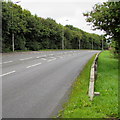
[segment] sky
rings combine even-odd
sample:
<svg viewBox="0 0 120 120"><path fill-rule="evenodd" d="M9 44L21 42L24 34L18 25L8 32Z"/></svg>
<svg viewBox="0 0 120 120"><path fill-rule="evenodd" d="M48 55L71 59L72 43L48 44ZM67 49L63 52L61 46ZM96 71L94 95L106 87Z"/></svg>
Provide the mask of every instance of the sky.
<svg viewBox="0 0 120 120"><path fill-rule="evenodd" d="M83 17L83 13L87 12L92 10L93 6L97 3L100 3L108 1L106 0L12 0L14 3L18 1L20 1L20 2L16 4L20 5L23 9L25 9L29 10L32 14L36 14L38 17L47 18L49 18L48 17L53 19L57 21L56 22L61 24L64 25L73 25L73 26L81 29L85 31L91 33L95 33L100 35L105 33L102 33L104 32L98 30L94 31L92 30L92 26L87 24L90 24L84 20L87 18L84 15Z"/></svg>

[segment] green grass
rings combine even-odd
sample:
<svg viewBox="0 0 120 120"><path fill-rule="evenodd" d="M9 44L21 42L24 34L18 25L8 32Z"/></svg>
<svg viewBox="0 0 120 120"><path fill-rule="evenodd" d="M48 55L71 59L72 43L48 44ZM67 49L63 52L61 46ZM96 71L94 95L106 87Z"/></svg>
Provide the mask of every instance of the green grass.
<svg viewBox="0 0 120 120"><path fill-rule="evenodd" d="M95 96L93 100L94 101L90 101L88 95L89 78L90 72L89 73L92 63L95 56L88 62L81 73L78 77L73 85L69 100L68 101L64 106L64 110L59 113L59 117L62 118L118 118L118 60L112 57L111 53L109 51L105 51L101 53L98 60L98 74L97 79L95 85L95 90L96 92L100 92L100 96Z"/></svg>

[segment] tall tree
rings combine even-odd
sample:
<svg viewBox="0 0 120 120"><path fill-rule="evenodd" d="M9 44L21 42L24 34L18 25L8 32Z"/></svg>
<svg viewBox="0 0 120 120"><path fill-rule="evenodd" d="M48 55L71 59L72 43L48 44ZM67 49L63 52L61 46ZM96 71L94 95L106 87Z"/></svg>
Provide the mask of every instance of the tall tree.
<svg viewBox="0 0 120 120"><path fill-rule="evenodd" d="M120 36L120 1L118 2L105 2L102 4L96 4L91 12L84 13L84 17L85 16L87 17L86 21L92 23L92 24L94 28L94 29L98 29L103 30L107 33L105 34L108 35L116 42L116 51L118 52L119 49L120 51L119 45L120 47L120 40L119 42Z"/></svg>
<svg viewBox="0 0 120 120"><path fill-rule="evenodd" d="M62 49L62 41L64 38L64 45L65 49L76 49L80 48L91 49L91 41L94 41L94 45L95 45L93 49L100 49L100 44L101 36L95 34L91 34L86 32L71 25L64 26L60 24L56 23L56 21L50 18L45 19L37 16L38 15L32 15L30 11L20 8L22 7L11 2L2 2L2 24L3 22L2 29L2 39L3 47L2 45L3 51L3 52L12 51L12 35L14 32L15 50L31 50L50 49Z"/></svg>

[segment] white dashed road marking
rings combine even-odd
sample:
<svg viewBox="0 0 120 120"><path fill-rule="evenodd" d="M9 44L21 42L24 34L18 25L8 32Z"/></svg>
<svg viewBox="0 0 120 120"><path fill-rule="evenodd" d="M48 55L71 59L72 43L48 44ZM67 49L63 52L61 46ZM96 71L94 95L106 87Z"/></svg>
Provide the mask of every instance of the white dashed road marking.
<svg viewBox="0 0 120 120"><path fill-rule="evenodd" d="M38 63L36 64L25 67L28 68L33 67L39 65L43 63Z"/></svg>
<svg viewBox="0 0 120 120"><path fill-rule="evenodd" d="M55 54L49 54L51 56Z"/></svg>
<svg viewBox="0 0 120 120"><path fill-rule="evenodd" d="M12 72L5 73L1 75L0 76L0 77L11 74L17 72L15 71L10 71Z"/></svg>
<svg viewBox="0 0 120 120"><path fill-rule="evenodd" d="M45 60L46 60L48 59L42 58L40 59Z"/></svg>
<svg viewBox="0 0 120 120"><path fill-rule="evenodd" d="M46 55L41 55L43 56L37 56L36 58L46 57Z"/></svg>
<svg viewBox="0 0 120 120"><path fill-rule="evenodd" d="M49 60L46 62L50 62L56 60L56 58L52 57L50 58L53 58Z"/></svg>
<svg viewBox="0 0 120 120"><path fill-rule="evenodd" d="M42 56L39 56L35 58L37 58L37 59L41 57Z"/></svg>
<svg viewBox="0 0 120 120"><path fill-rule="evenodd" d="M58 56L60 58L64 58L62 56Z"/></svg>
<svg viewBox="0 0 120 120"><path fill-rule="evenodd" d="M33 58L31 57L27 58L21 59L18 59L22 61L23 60L27 60Z"/></svg>
<svg viewBox="0 0 120 120"><path fill-rule="evenodd" d="M7 62L0 63L1 64L10 63L14 61L5 61Z"/></svg>

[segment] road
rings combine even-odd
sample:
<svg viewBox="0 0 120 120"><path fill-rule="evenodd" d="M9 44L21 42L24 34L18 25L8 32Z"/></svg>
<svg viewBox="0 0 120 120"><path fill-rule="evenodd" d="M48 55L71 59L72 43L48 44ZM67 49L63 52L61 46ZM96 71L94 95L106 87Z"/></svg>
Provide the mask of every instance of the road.
<svg viewBox="0 0 120 120"><path fill-rule="evenodd" d="M75 50L77 51L70 50L72 51L50 51L26 52L3 54L2 61L0 64L2 67L2 73L0 77L2 77L2 114L3 118L48 118L53 117L57 113L61 106L63 101L67 98L67 94L70 89L72 84L75 80L75 79L89 59L96 53L100 51L80 50Z"/></svg>

